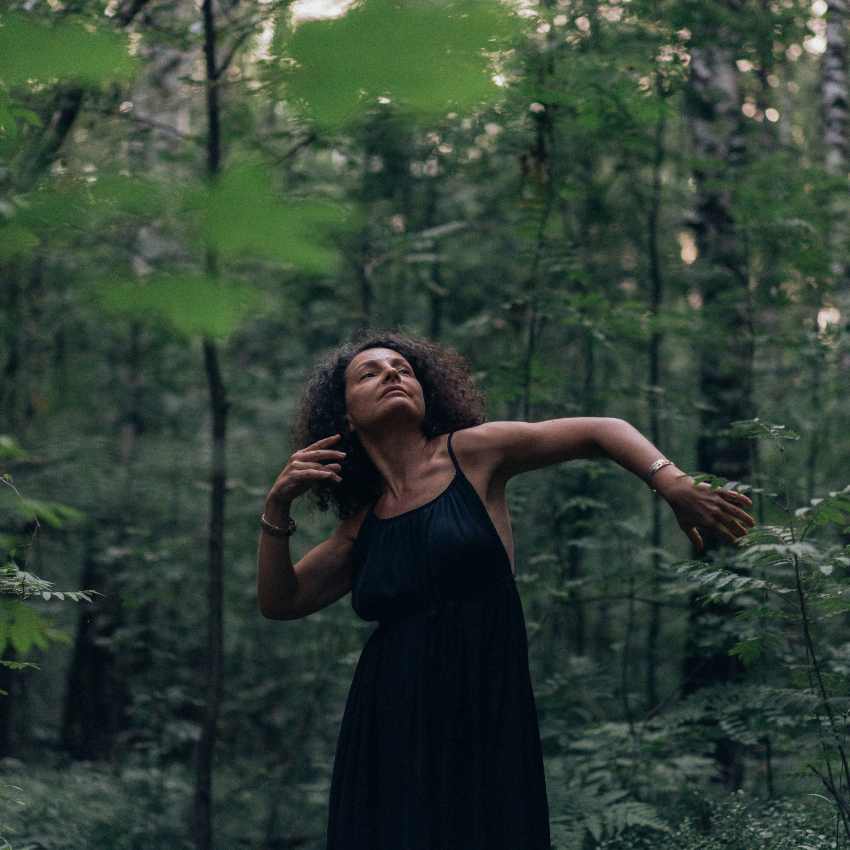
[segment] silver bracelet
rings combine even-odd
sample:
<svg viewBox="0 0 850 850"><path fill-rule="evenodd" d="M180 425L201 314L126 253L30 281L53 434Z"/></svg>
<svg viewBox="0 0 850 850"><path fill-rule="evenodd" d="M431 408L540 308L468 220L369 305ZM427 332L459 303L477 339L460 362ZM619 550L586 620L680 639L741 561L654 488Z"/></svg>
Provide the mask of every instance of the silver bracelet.
<svg viewBox="0 0 850 850"><path fill-rule="evenodd" d="M648 486L655 492L655 488L652 485L653 478L658 471L664 467L669 465L673 465L673 462L665 458L658 458L650 467L647 473L644 477L644 479Z"/></svg>
<svg viewBox="0 0 850 850"><path fill-rule="evenodd" d="M297 527L293 517L288 517L287 528L280 528L269 523L263 515L260 521L262 531L272 536L280 538L287 538L291 536L295 533Z"/></svg>

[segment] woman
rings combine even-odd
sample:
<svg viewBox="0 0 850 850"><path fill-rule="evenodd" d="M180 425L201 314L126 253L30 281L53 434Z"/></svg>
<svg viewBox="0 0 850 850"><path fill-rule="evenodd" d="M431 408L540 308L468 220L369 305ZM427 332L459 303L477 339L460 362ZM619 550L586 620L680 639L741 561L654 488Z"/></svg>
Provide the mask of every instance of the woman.
<svg viewBox="0 0 850 850"><path fill-rule="evenodd" d="M264 616L292 620L316 612L352 591L352 605L361 618L379 621L360 658L342 724L331 789L327 850L549 850L548 816L540 743L528 669L525 627L514 577L512 533L505 497L506 482L519 473L578 458L609 458L642 478L671 505L680 527L698 549L702 546L698 525L732 545L755 523L741 507L752 503L744 495L695 485L631 426L617 419L577 418L536 423L483 421L481 400L460 357L432 343L392 334L374 334L337 350L322 364L306 390L295 432L304 448L294 453L267 497L258 558L258 598ZM287 541L296 528L289 515L292 501L312 488L323 510L333 502L342 521L334 534L293 565Z"/></svg>

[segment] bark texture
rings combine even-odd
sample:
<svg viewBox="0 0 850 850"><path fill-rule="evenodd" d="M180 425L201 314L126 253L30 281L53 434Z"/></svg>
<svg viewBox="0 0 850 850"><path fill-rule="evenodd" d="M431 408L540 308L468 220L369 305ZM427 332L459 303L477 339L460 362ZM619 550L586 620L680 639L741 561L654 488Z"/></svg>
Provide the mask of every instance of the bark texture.
<svg viewBox="0 0 850 850"><path fill-rule="evenodd" d="M825 164L828 173L834 176L838 175L845 169L848 155L848 108L846 28L847 0L828 0L826 18L826 49L821 62L821 81L822 97L821 112L823 144L825 151Z"/></svg>
<svg viewBox="0 0 850 850"><path fill-rule="evenodd" d="M694 174L697 187L697 201L690 223L695 231L702 270L701 301L707 327L721 325L732 341L728 346L719 346L710 338L701 340L699 355L700 383L704 402L697 461L700 471L740 481L750 472L749 441L729 437L729 424L752 416L752 334L746 261L741 239L735 227L733 195L736 169L743 165L745 149L741 120L741 98L734 46L707 46L693 50L688 102L688 118L697 162Z"/></svg>
<svg viewBox="0 0 850 850"><path fill-rule="evenodd" d="M821 122L825 169L828 175L843 180L843 190L836 193L830 212L830 269L834 277L836 296L845 317L850 311L850 265L847 248L848 229L847 216L850 209L847 181L847 164L850 147L848 140L847 35L847 0L828 0L826 18L826 49L821 62Z"/></svg>
<svg viewBox="0 0 850 850"><path fill-rule="evenodd" d="M691 72L687 94L687 115L697 164L693 172L698 195L690 223L696 234L702 282L700 294L704 330L697 348L702 408L696 460L699 471L734 480L747 480L752 469L749 441L730 436L731 423L752 417L752 366L753 356L747 269L741 236L736 229L734 209L735 172L744 164L745 151L739 73L736 64L736 38L732 27L718 31L697 33L704 40L691 50ZM716 629L717 619L731 612L703 605L696 598L692 599L683 671L683 693L737 679L741 671L737 658L729 655L729 646ZM718 733L715 754L724 782L730 790L740 788L744 778L741 746ZM737 4L717 4L718 13L728 17L737 11ZM719 345L714 334L719 332L726 344ZM706 540L709 555L716 541Z"/></svg>
<svg viewBox="0 0 850 850"><path fill-rule="evenodd" d="M197 850L213 850L213 817L212 782L223 672L223 596L226 475L226 434L228 402L215 341L207 338L204 342L204 359L210 397L212 423L211 443L212 467L210 473L211 497L208 541L206 683L204 715L196 762L196 781L194 801L195 838ZM210 183L217 179L222 163L222 142L220 128L220 113L219 80L226 65L218 65L215 12L212 0L203 0L204 52L206 75L206 110L207 120L206 171ZM214 248L208 247L205 264L209 278L216 278L218 269Z"/></svg>

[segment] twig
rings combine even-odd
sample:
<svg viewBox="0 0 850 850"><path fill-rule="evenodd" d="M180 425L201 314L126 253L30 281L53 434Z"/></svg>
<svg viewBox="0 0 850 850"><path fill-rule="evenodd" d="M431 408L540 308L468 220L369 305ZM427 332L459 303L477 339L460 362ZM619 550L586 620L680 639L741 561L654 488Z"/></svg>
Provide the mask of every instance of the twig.
<svg viewBox="0 0 850 850"><path fill-rule="evenodd" d="M812 764L806 765L813 773L819 777L824 785L835 800L838 806L841 817L848 839L850 839L850 821L847 820L850 818L850 805L836 787L833 781L829 778L825 776L816 768Z"/></svg>

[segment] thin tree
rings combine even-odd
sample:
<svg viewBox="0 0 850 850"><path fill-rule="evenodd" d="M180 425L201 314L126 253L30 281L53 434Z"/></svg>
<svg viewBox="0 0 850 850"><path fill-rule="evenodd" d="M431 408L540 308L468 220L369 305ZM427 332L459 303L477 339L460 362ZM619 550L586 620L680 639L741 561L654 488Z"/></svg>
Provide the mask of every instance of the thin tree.
<svg viewBox="0 0 850 850"><path fill-rule="evenodd" d="M652 180L647 217L647 247L649 287L649 308L654 321L649 340L649 413L650 439L656 446L661 444L660 386L661 382L660 368L662 337L659 322L663 288L659 242L659 219L661 211L662 171L665 156L664 137L666 124L664 108L660 108L657 120L652 175ZM661 602L656 600L651 605L646 644L647 667L646 690L647 706L652 711L659 703L657 680L658 652L661 629ZM662 521L660 500L656 498L652 500L652 532L651 581L653 596L657 596L660 590L661 578L661 563ZM664 91L663 82L659 77L658 92L663 104Z"/></svg>
<svg viewBox="0 0 850 850"><path fill-rule="evenodd" d="M213 842L212 819L212 777L223 668L223 588L226 475L226 434L228 402L219 362L218 348L214 339L206 338L203 343L205 367L210 395L212 422L212 449L210 514L208 544L206 682L205 706L202 729L197 752L194 806L195 839L198 850L211 850ZM219 83L222 71L217 62L215 18L212 0L203 0L204 51L206 79L206 112L208 128L206 151L206 168L209 181L214 183L221 169L221 148ZM214 278L218 269L213 248L207 248L206 272Z"/></svg>
<svg viewBox="0 0 850 850"><path fill-rule="evenodd" d="M700 257L694 268L699 274L703 331L698 350L699 385L702 402L696 461L699 471L735 481L747 480L751 469L750 443L729 433L731 423L752 417L753 337L750 312L747 263L742 236L736 226L734 196L735 177L745 158L740 76L736 61L739 46L736 26L742 10L742 0L714 0L714 15L694 18L690 73L685 94L686 112L695 158L696 203L689 222L694 230ZM705 622L706 609L694 598L689 615L689 631L683 668L683 691L687 694L718 683L732 681L741 674L738 659L728 654L729 647L717 643ZM739 788L744 778L740 744L722 737L717 740L715 756L730 790ZM714 541L706 540L707 552L714 548ZM729 614L728 608L714 613Z"/></svg>
<svg viewBox="0 0 850 850"><path fill-rule="evenodd" d="M847 47L847 0L828 0L826 16L826 48L821 63L821 125L826 174L837 179L847 170L848 153L850 148L848 140L848 124ZM835 280L835 289L840 299L850 306L850 268L844 246L847 236L847 192L845 186L836 198L831 209L829 241L830 247L831 271Z"/></svg>

